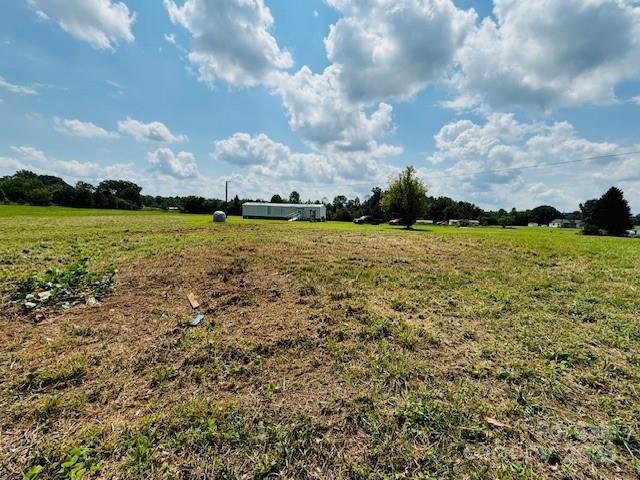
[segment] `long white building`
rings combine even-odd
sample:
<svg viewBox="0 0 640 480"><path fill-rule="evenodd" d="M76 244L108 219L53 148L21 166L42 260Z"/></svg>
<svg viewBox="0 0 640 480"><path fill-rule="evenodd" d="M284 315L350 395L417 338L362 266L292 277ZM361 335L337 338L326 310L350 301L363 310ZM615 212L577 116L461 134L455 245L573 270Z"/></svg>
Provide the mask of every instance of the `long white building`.
<svg viewBox="0 0 640 480"><path fill-rule="evenodd" d="M293 220L326 221L326 207L321 204L295 204L273 203L245 202L242 206L242 210L243 218L259 218L270 219Z"/></svg>

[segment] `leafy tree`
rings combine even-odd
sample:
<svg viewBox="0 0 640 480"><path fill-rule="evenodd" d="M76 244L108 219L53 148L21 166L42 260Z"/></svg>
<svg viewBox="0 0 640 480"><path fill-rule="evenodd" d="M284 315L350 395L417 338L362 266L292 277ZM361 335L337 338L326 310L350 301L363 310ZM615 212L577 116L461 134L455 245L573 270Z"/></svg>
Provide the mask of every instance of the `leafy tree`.
<svg viewBox="0 0 640 480"><path fill-rule="evenodd" d="M616 187L611 187L597 202L593 214L593 218L595 225L604 230L610 235L621 235L632 227L630 207L623 194L622 190Z"/></svg>
<svg viewBox="0 0 640 480"><path fill-rule="evenodd" d="M292 191L289 196L289 203L294 204L300 204L301 202L300 198L300 194L296 191Z"/></svg>
<svg viewBox="0 0 640 480"><path fill-rule="evenodd" d="M382 196L382 189L378 187L374 187L371 192L372 192L371 196L364 202L364 212L366 215L370 215L376 218L382 218L383 216L382 208L381 204Z"/></svg>
<svg viewBox="0 0 640 480"><path fill-rule="evenodd" d="M142 189L133 182L122 180L105 180L98 185L94 196L95 202L97 206L104 208L137 209L142 207L142 201L140 193Z"/></svg>
<svg viewBox="0 0 640 480"><path fill-rule="evenodd" d="M7 204L9 203L9 200L6 195L3 189L1 187L0 189L0 203Z"/></svg>
<svg viewBox="0 0 640 480"><path fill-rule="evenodd" d="M332 204L333 208L336 210L343 209L348 200L346 196L342 195L337 195L339 196L334 197Z"/></svg>
<svg viewBox="0 0 640 480"><path fill-rule="evenodd" d="M497 218L497 222L502 228L506 228L508 226L515 225L516 220L514 216L510 214L505 214L507 215L502 215Z"/></svg>
<svg viewBox="0 0 640 480"><path fill-rule="evenodd" d="M283 198L278 194L274 194L271 198L270 202L273 203L285 203Z"/></svg>
<svg viewBox="0 0 640 480"><path fill-rule="evenodd" d="M628 203L624 198L623 192L616 187L612 187L598 199L589 200L580 206L584 223L583 228L583 233L588 234L596 234L603 230L610 235L623 235L632 225L630 210Z"/></svg>
<svg viewBox="0 0 640 480"><path fill-rule="evenodd" d="M474 204L467 202L458 202L448 197L428 197L425 217L434 221L434 222L447 221L451 219L468 219L479 220L484 212Z"/></svg>
<svg viewBox="0 0 640 480"><path fill-rule="evenodd" d="M29 202L33 205L42 206L46 206L51 205L52 201L52 195L50 191L44 187L40 187L32 189L29 193Z"/></svg>
<svg viewBox="0 0 640 480"><path fill-rule="evenodd" d="M238 195L236 195L233 200L229 208L229 212L227 212L231 215L241 215L242 213L242 204L243 202L239 199Z"/></svg>
<svg viewBox="0 0 640 480"><path fill-rule="evenodd" d="M633 224L636 225L640 225L640 214L639 214L634 217L633 218Z"/></svg>
<svg viewBox="0 0 640 480"><path fill-rule="evenodd" d="M562 213L555 208L551 206L546 205L542 205L535 208L531 211L531 221L532 221L541 225L548 225L552 220L562 218Z"/></svg>
<svg viewBox="0 0 640 480"><path fill-rule="evenodd" d="M426 196L427 188L420 179L416 177L414 166L408 166L404 171L400 173L396 179L391 181L387 191L382 194L382 208L385 213L399 217L402 223L407 229L411 227L419 217L424 214L426 207Z"/></svg>
<svg viewBox="0 0 640 480"><path fill-rule="evenodd" d="M74 207L92 208L95 204L94 199L94 195L96 190L94 186L86 182L80 181L76 183L75 190Z"/></svg>

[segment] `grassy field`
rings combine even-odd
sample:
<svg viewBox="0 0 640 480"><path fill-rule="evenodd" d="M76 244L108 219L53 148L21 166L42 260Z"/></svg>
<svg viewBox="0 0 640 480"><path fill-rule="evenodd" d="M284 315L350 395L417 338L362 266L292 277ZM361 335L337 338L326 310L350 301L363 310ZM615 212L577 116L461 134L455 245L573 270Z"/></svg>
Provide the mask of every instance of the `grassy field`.
<svg viewBox="0 0 640 480"><path fill-rule="evenodd" d="M251 221L233 218L226 224L211 224L209 216L0 206L0 478L133 478L174 479L217 478L468 478L472 479L517 478L638 478L640 471L640 243L637 239L583 237L573 230L424 227L409 232L395 227ZM63 268L87 257L89 271L104 272L112 264L119 269L113 294L66 309L55 303L28 311L12 301L28 273L42 274L47 268ZM200 326L188 326L196 311L206 316ZM202 304L194 312L186 296L194 293Z"/></svg>

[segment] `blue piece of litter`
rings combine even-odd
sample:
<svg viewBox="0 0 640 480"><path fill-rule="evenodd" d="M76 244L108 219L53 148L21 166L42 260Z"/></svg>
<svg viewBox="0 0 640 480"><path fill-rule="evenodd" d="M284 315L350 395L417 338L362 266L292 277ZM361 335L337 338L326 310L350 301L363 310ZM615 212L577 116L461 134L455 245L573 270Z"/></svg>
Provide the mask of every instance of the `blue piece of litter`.
<svg viewBox="0 0 640 480"><path fill-rule="evenodd" d="M190 325L192 326L196 326L199 325L204 318L204 315L200 314L199 314L191 321Z"/></svg>

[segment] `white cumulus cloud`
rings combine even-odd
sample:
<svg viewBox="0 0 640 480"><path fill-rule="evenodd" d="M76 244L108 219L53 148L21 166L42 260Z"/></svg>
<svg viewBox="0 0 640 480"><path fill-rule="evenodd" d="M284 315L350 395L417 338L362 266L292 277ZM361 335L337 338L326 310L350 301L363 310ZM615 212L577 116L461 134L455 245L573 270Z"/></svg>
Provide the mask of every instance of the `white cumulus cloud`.
<svg viewBox="0 0 640 480"><path fill-rule="evenodd" d="M199 79L209 85L214 85L218 78L234 86L252 86L263 82L273 72L291 67L293 63L292 57L286 50L282 50L270 32L274 20L269 9L262 0L188 0L181 6L170 0L164 0L164 4L173 23L184 27L192 34L192 40L188 58L197 71Z"/></svg>
<svg viewBox="0 0 640 480"><path fill-rule="evenodd" d="M117 132L111 132L90 122L85 122L75 119L62 119L58 117L54 117L54 126L57 131L69 135L92 139L99 138L105 139L118 137Z"/></svg>
<svg viewBox="0 0 640 480"><path fill-rule="evenodd" d="M345 15L333 25L325 42L328 57L337 70L337 78L349 99L356 102L373 102L391 98L406 98L420 91L430 82L438 81L452 65L457 51L474 25L476 15L473 10L467 11L459 9L449 0L328 0L331 4Z"/></svg>
<svg viewBox="0 0 640 480"><path fill-rule="evenodd" d="M376 139L392 128L392 108L389 104L382 102L375 106L369 114L363 107L351 103L344 97L343 92L336 84L336 70L330 66L321 74L315 74L305 66L293 75L281 74L275 88L280 95L287 110L291 128L313 147L320 150L361 151L369 151L377 148Z"/></svg>
<svg viewBox="0 0 640 480"><path fill-rule="evenodd" d="M130 43L135 39L131 29L135 19L135 14L130 12L128 7L124 2L109 0L27 0L30 5L35 8L38 16L42 19L46 17L53 17L62 29L77 39L87 42L94 48L114 50L118 43L122 41Z"/></svg>
<svg viewBox="0 0 640 480"><path fill-rule="evenodd" d="M137 140L142 141L150 141L164 143L170 143L188 141L187 135L176 134L172 133L167 126L160 122L156 121L150 123L146 123L127 117L125 120L118 122L118 130L122 133L130 135Z"/></svg>
<svg viewBox="0 0 640 480"><path fill-rule="evenodd" d="M245 168L251 177L292 181L329 184L345 180L378 181L388 171L388 167L379 161L384 157L400 153L397 149L381 147L375 151L367 153L359 152L306 153L294 152L287 146L273 140L264 134L252 135L240 132L226 139L215 141L213 159Z"/></svg>
<svg viewBox="0 0 640 480"><path fill-rule="evenodd" d="M48 155L35 147L25 146L11 146L10 149L21 158L0 157L0 174L12 174L21 169L27 169L40 174L60 176L72 184L79 180L90 181L94 183L110 178L117 178L135 180L142 177L128 164L117 163L109 165L103 165L96 162L87 161L59 159Z"/></svg>
<svg viewBox="0 0 640 480"><path fill-rule="evenodd" d="M437 171L431 167L421 170L421 174L432 187L432 194L443 194L476 202L483 206L531 208L540 203L557 203L558 208L577 209L579 203L617 182L632 182L640 169L640 155L617 157L606 157L631 150L639 150L638 146L626 148L618 143L592 141L579 136L573 126L567 122L548 123L544 122L525 123L517 120L513 114L492 113L486 116L483 122L474 122L466 119L446 124L435 136L436 152L427 158L430 163L442 165ZM638 201L640 197L633 188L629 193L630 199ZM580 162L553 166L549 164L576 160Z"/></svg>
<svg viewBox="0 0 640 480"><path fill-rule="evenodd" d="M588 104L604 104L616 101L615 88L620 82L637 77L640 73L640 6L635 1L617 0L542 0L534 1L494 0L494 18L487 17L468 39L458 56L460 69L453 82L463 97L473 97L476 103L495 109L507 109L517 107L542 110L549 110L562 106Z"/></svg>
<svg viewBox="0 0 640 480"><path fill-rule="evenodd" d="M197 164L193 154L188 152L182 152L174 153L170 148L160 148L148 153L147 158L149 163L153 166L156 171L176 178L183 179L198 177L198 171Z"/></svg>

